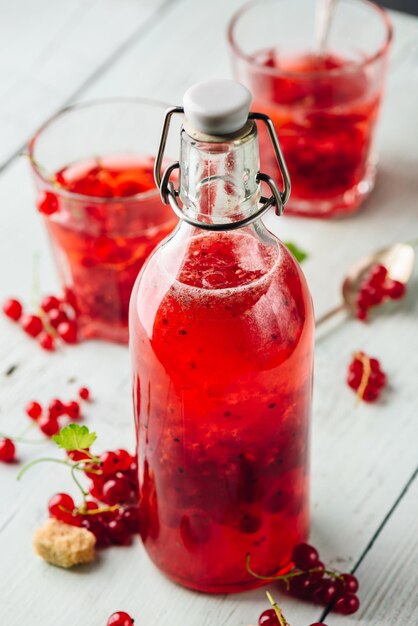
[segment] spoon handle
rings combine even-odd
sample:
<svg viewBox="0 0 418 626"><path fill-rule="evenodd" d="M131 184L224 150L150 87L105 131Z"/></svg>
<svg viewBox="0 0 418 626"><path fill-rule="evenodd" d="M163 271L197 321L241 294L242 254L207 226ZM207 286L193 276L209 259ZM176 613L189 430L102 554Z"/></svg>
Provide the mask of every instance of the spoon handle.
<svg viewBox="0 0 418 626"><path fill-rule="evenodd" d="M315 34L316 42L316 47L319 55L324 55L326 50L332 20L336 4L336 0L316 0L316 13L315 17L316 21Z"/></svg>
<svg viewBox="0 0 418 626"><path fill-rule="evenodd" d="M317 327L334 316L335 315L345 310L346 310L346 306L344 303L340 303L340 304L331 309L320 317L315 321L315 326Z"/></svg>

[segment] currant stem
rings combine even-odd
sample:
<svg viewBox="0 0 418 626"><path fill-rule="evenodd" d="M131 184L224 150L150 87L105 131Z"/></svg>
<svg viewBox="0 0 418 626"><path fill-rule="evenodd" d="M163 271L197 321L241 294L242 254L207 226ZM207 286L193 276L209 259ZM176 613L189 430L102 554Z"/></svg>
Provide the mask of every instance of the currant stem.
<svg viewBox="0 0 418 626"><path fill-rule="evenodd" d="M363 398L364 393L368 383L371 374L371 370L370 359L365 355L361 353L355 353L354 358L360 361L363 366L363 370L361 379L360 384L357 391L357 399L356 406Z"/></svg>
<svg viewBox="0 0 418 626"><path fill-rule="evenodd" d="M69 461L52 458L48 457L44 457L42 458L36 459L30 462L23 467L20 471L17 476L17 480L20 480L27 470L36 465L43 462L52 462L72 467L72 465Z"/></svg>
<svg viewBox="0 0 418 626"><path fill-rule="evenodd" d="M11 436L6 434L2 432L0 432L0 438L6 438L10 439L14 442L30 444L44 444L48 442L47 439L38 439L34 440L28 439L22 436Z"/></svg>
<svg viewBox="0 0 418 626"><path fill-rule="evenodd" d="M95 463L99 464L101 463L100 458L99 458L91 453L89 450L77 448L75 451L79 452L84 453L87 455L88 455L89 459Z"/></svg>
<svg viewBox="0 0 418 626"><path fill-rule="evenodd" d="M39 305L38 307L37 313L40 318L41 318L43 325L44 329L47 333L53 337L59 337L59 335L55 328L50 324L48 316Z"/></svg>
<svg viewBox="0 0 418 626"><path fill-rule="evenodd" d="M306 571L301 570L297 570L291 571L283 575L273 576L264 576L256 573L250 566L250 560L251 556L248 552L246 559L246 566L247 572L253 576L257 579L266 581L271 582L282 580L286 583L287 590L289 590L289 579L305 574L309 574L323 571L322 572L332 578L338 579L341 578L341 573L334 570L327 569L323 570L320 568L313 568Z"/></svg>
<svg viewBox="0 0 418 626"><path fill-rule="evenodd" d="M83 501L83 506L85 506L86 500L87 497L89 492L85 490L75 475L75 471L82 468L78 467L79 465L83 463L83 461L80 462L72 465L71 466L71 475L74 481L81 492L82 493Z"/></svg>
<svg viewBox="0 0 418 626"><path fill-rule="evenodd" d="M320 571L318 568L312 568L306 572L299 570L289 572L283 575L271 576L266 576L258 574L253 570L250 565L250 560L251 556L248 552L246 559L246 566L247 572L253 576L257 579L271 582L279 580L283 580L287 582L289 578L296 577L306 573L314 573Z"/></svg>
<svg viewBox="0 0 418 626"><path fill-rule="evenodd" d="M83 507L79 507L79 511L84 515L97 515L102 513L111 512L118 510L122 507L118 504L111 506L105 506L94 509L87 510L85 504L81 506Z"/></svg>
<svg viewBox="0 0 418 626"><path fill-rule="evenodd" d="M269 601L274 610L278 620L280 626L288 626L288 624L276 602L274 600L270 593L266 590L266 594Z"/></svg>

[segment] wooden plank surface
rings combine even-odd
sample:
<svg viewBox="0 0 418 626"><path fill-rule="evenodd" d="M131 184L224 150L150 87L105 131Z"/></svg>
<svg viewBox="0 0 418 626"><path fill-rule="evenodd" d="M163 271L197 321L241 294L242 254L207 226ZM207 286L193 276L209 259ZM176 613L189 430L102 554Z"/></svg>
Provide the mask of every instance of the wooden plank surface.
<svg viewBox="0 0 418 626"><path fill-rule="evenodd" d="M418 624L418 606L417 583L418 561L418 535L417 531L418 507L418 482L416 474L414 480L409 484L398 505L366 555L365 559L359 566L357 574L363 582L362 589L362 606L352 623L358 624L370 624L382 626L413 625ZM344 626L347 622L343 616L333 616L331 621L327 616L326 621L334 626Z"/></svg>
<svg viewBox="0 0 418 626"><path fill-rule="evenodd" d="M415 518L412 486L380 531L381 526L416 469L417 420L416 377L418 362L417 316L418 280L416 273L406 302L378 316L371 325L339 319L320 332L317 339L313 445L313 519L312 538L326 560L343 569L351 569L362 559L359 573L363 606L360 615L343 619L346 624L412 625L417 614L414 593L398 594L401 587L409 591L418 547L411 537L410 517ZM12 626L22 623L103 626L110 612L119 608L133 612L139 624L149 622L174 626L214 625L241 626L255 622L265 603L263 590L239 596L207 597L183 590L166 581L148 561L142 549L110 549L90 571L64 572L43 564L30 552L30 535L46 516L46 502L51 493L68 488L64 474L41 466L17 485L15 466L0 467L0 537L1 563L0 594L4 619ZM415 67L417 20L395 15L397 44L379 134L381 162L377 189L359 216L348 220L324 222L268 216L267 223L282 239L293 239L311 253L305 266L318 314L336 302L339 282L349 264L362 254L385 244L418 236L417 185L418 77ZM4 319L0 320L1 349L0 356L1 388L0 429L15 432L26 424L22 409L28 398L48 399L54 395L70 396L79 382L90 385L97 400L86 410L86 422L100 433L99 446L134 445L131 421L129 359L125 348L92 342L47 356ZM224 36L227 18L240 2L215 0L210 3L181 0L159 16L151 31L145 31L83 92L83 99L108 95L148 95L178 103L185 88L200 77L229 76L230 68ZM25 160L16 158L0 177L0 203L3 208L0 235L2 274L0 296L29 294L31 282L30 269L34 251L42 251L42 279L46 290L55 285L54 272L41 222L33 209L31 181ZM361 348L380 358L392 384L381 405L354 407L354 396L344 383L345 369L352 352ZM291 626L304 626L320 618L321 609L286 598L280 599ZM44 446L21 447L22 462L34 456ZM327 626L338 626L344 622L336 616L328 616ZM392 565L397 554L405 560L405 568ZM6 375L12 364L18 366L14 373ZM371 551L368 543L379 532ZM41 105L42 116L52 112ZM76 46L77 38L73 35L70 46ZM0 109L0 129L5 118ZM189 28L192 18L197 28Z"/></svg>
<svg viewBox="0 0 418 626"><path fill-rule="evenodd" d="M150 30L153 19L169 0L76 0L14 0L0 0L0 168L17 151L21 148L38 126L61 107L94 76L99 74L144 30Z"/></svg>

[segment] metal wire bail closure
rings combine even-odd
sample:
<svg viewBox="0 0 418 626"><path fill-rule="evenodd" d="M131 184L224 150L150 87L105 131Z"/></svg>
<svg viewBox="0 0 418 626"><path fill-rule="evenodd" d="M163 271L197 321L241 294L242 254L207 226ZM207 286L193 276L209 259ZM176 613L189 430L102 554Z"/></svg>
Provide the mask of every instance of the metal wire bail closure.
<svg viewBox="0 0 418 626"><path fill-rule="evenodd" d="M267 115L255 112L249 114L248 119L263 122L266 126L281 175L283 184L283 191L280 191L276 183L269 175L259 172L256 177L257 182L263 182L268 185L272 194L270 197L260 196L260 208L254 213L241 220L222 224L205 223L194 219L186 215L178 201L179 191L174 188L174 184L170 179L171 175L176 169L180 169L179 161L172 163L162 173L162 166L172 115L180 114L184 115L184 107L172 107L166 111L157 155L154 166L154 178L162 200L164 204L170 204L173 210L178 217L193 226L207 230L220 231L233 230L247 225L257 220L268 211L274 205L276 215L281 216L290 195L291 187L289 174L273 123Z"/></svg>

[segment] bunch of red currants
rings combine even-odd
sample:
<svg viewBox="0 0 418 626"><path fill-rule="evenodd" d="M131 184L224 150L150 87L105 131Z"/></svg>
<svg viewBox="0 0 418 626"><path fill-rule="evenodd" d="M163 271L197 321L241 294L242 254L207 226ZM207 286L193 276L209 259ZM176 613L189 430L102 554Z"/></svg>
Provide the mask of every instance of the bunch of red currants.
<svg viewBox="0 0 418 626"><path fill-rule="evenodd" d="M379 264L372 267L369 273L361 285L356 299L357 315L358 319L365 321L367 319L369 309L378 305L388 300L397 300L402 298L406 292L406 287L405 283L390 278L387 269L384 265Z"/></svg>
<svg viewBox="0 0 418 626"><path fill-rule="evenodd" d="M76 309L75 304L69 292L64 300L52 295L45 296L41 301L38 309L36 313L26 313L20 300L13 298L6 300L3 305L3 311L6 316L13 321L19 323L24 332L32 338L36 338L41 348L49 352L56 350L56 341L61 340L67 344L73 344L78 343L78 329Z"/></svg>

